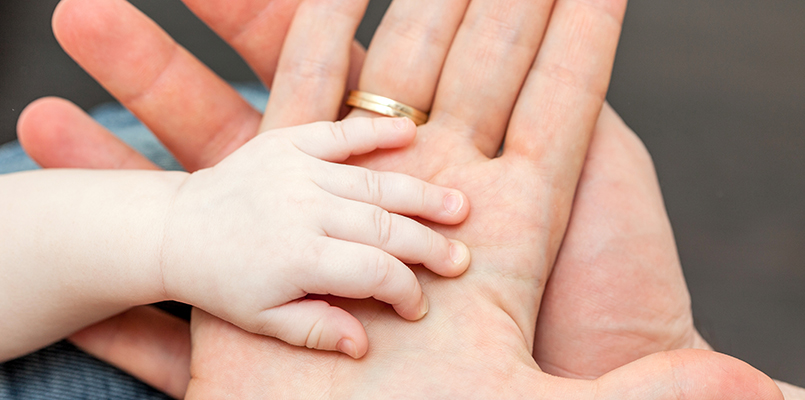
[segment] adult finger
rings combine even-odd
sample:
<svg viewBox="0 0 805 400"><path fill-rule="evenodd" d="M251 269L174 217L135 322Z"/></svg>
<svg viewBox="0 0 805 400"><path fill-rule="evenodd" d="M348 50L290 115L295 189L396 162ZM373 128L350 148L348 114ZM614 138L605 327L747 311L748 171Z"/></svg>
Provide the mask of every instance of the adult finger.
<svg viewBox="0 0 805 400"><path fill-rule="evenodd" d="M350 50L350 56L349 69L346 87L346 92L358 89L358 84L366 54L366 50L363 45L354 40ZM351 112L351 106L348 106L344 101L340 107L339 116L336 120L343 120Z"/></svg>
<svg viewBox="0 0 805 400"><path fill-rule="evenodd" d="M354 242L323 237L311 245L313 258L311 262L315 267L314 272L308 275L297 274L287 278L291 281L300 280L294 283L303 291L313 294L329 294L342 297L361 299L371 297L392 305L399 315L408 320L419 320L428 312L428 302L415 275L404 263L378 248Z"/></svg>
<svg viewBox="0 0 805 400"><path fill-rule="evenodd" d="M532 70L517 101L507 133L504 155L521 156L532 161L539 170L548 173L546 177L554 186L571 195L578 179L592 132L606 94L626 4L626 0L558 0L556 4L542 45Z"/></svg>
<svg viewBox="0 0 805 400"><path fill-rule="evenodd" d="M95 121L78 107L69 101L57 98L41 98L28 105L21 114L17 126L18 138L30 157L43 167L66 168L130 169L158 169L158 167L123 142Z"/></svg>
<svg viewBox="0 0 805 400"><path fill-rule="evenodd" d="M438 81L446 56L468 4L468 0L446 0L437 2L425 0L393 1L374 36L367 55L359 83L359 89L374 94L388 97L423 111L430 110ZM371 115L371 113L360 110L353 115Z"/></svg>
<svg viewBox="0 0 805 400"><path fill-rule="evenodd" d="M368 0L308 0L299 6L284 45L272 86L272 91L260 129L262 131L278 127L291 126L323 120L328 121L336 120L342 105L344 92L350 70L350 61L353 50L353 38L367 6Z"/></svg>
<svg viewBox="0 0 805 400"><path fill-rule="evenodd" d="M456 36L445 63L431 114L434 119L446 116L462 131L471 133L478 148L490 158L497 153L517 97L534 60L552 9L553 0L476 0L471 3Z"/></svg>
<svg viewBox="0 0 805 400"><path fill-rule="evenodd" d="M190 332L188 323L153 307L137 307L87 328L72 335L69 340L84 351L127 372L146 383L176 398L183 398L190 379Z"/></svg>
<svg viewBox="0 0 805 400"><path fill-rule="evenodd" d="M643 400L712 399L783 400L782 394L773 381L767 376L741 361L722 354L700 350L679 350L670 352L657 353L634 362L609 373L595 381L597 398L602 399Z"/></svg>
<svg viewBox="0 0 805 400"><path fill-rule="evenodd" d="M299 6L304 0L183 0L189 9L238 52L268 88L272 83L286 36Z"/></svg>
<svg viewBox="0 0 805 400"><path fill-rule="evenodd" d="M368 340L363 325L353 316L344 310L330 305L326 301L303 299L292 302L261 312L257 318L260 328L256 333L274 337L291 344L321 350L338 351L357 359L365 355L368 347Z"/></svg>
<svg viewBox="0 0 805 400"><path fill-rule="evenodd" d="M183 0L189 9L204 22L235 50L246 62L267 87L271 88L273 92L276 88L272 87L282 51L289 46L284 45L288 36L292 21L305 19L306 13L302 13L297 10L303 0ZM359 43L353 40L350 58L350 78L356 81L350 86L357 89L357 80L363 61L365 51ZM315 30L321 30L320 26L307 22L303 24ZM326 2L319 7L332 9L333 2ZM305 46L311 43L301 42ZM299 122L307 123L312 121Z"/></svg>
<svg viewBox="0 0 805 400"><path fill-rule="evenodd" d="M55 35L67 53L148 126L186 168L192 170L213 165L256 134L260 116L237 92L176 43L152 21L127 2L120 0L63 0L54 12L53 25Z"/></svg>

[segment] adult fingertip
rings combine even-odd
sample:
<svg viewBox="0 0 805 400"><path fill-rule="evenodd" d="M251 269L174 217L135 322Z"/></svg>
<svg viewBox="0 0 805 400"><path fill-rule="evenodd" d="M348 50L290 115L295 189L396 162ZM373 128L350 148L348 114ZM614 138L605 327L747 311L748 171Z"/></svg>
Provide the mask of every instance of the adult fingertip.
<svg viewBox="0 0 805 400"><path fill-rule="evenodd" d="M33 130L32 128L43 119L49 119L48 110L53 109L52 105L58 103L63 103L72 104L66 100L56 97L44 97L35 100L30 103L23 109L18 118L16 127L18 135L24 135Z"/></svg>
<svg viewBox="0 0 805 400"><path fill-rule="evenodd" d="M66 127L70 128L76 125L74 116L79 109L72 102L56 97L45 97L33 101L24 108L17 121L17 133L18 139L25 150L34 160L41 164L42 153L54 148L64 148L64 146L56 146L60 138ZM52 146L45 145L52 144Z"/></svg>

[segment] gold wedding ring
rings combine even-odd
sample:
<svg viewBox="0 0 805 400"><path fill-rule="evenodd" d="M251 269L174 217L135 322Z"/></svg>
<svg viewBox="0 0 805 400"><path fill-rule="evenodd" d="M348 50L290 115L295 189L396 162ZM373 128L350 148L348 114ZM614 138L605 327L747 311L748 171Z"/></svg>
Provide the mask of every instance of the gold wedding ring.
<svg viewBox="0 0 805 400"><path fill-rule="evenodd" d="M371 111L380 114L392 117L406 117L410 119L417 125L421 125L427 122L428 118L428 114L412 107L382 96L372 94L365 92L352 90L350 92L346 102L347 105Z"/></svg>

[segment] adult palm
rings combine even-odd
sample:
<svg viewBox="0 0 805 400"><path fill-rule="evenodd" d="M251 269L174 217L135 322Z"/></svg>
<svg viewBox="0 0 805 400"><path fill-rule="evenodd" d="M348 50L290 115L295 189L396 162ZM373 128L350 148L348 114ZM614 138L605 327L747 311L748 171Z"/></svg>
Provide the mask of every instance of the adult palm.
<svg viewBox="0 0 805 400"><path fill-rule="evenodd" d="M605 105L595 130L594 139L579 184L567 233L544 296L536 333L534 355L540 366L546 371L559 376L593 378L647 355L666 350L690 348L710 349L694 328L689 296L677 254L674 239L650 156L637 137L609 106Z"/></svg>

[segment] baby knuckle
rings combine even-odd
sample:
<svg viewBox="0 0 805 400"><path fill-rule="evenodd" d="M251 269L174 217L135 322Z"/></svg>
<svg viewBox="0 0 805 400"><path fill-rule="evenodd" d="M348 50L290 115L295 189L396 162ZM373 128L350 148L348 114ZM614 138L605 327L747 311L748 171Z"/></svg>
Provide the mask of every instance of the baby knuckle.
<svg viewBox="0 0 805 400"><path fill-rule="evenodd" d="M328 123L329 129L330 127L330 132L335 142L344 146L349 147L350 142L349 137L342 121L335 121L337 122Z"/></svg>
<svg viewBox="0 0 805 400"><path fill-rule="evenodd" d="M443 247L443 242L442 237L432 230L426 227L423 227L424 231L425 231L426 243L427 248L425 250L427 251L423 254L432 255L438 253Z"/></svg>
<svg viewBox="0 0 805 400"><path fill-rule="evenodd" d="M373 204L379 204L383 201L385 188L381 174L370 170L364 170L364 183L365 189L369 202Z"/></svg>
<svg viewBox="0 0 805 400"><path fill-rule="evenodd" d="M374 286L378 291L382 291L383 289L391 287L394 282L394 273L395 265L389 256L383 253L379 253L375 265Z"/></svg>
<svg viewBox="0 0 805 400"><path fill-rule="evenodd" d="M428 188L426 184L422 182L416 182L411 186L413 186L412 191L412 198L417 199L420 210L426 210L428 205Z"/></svg>
<svg viewBox="0 0 805 400"><path fill-rule="evenodd" d="M394 219L391 213L379 207L375 207L373 218L376 235L376 242L378 246L383 247L387 246L390 243L395 225L393 221Z"/></svg>
<svg viewBox="0 0 805 400"><path fill-rule="evenodd" d="M278 320L276 312L263 312L261 316L260 316L262 320L252 331L259 334L270 336L279 337L282 331L286 329L287 321Z"/></svg>
<svg viewBox="0 0 805 400"><path fill-rule="evenodd" d="M322 316L316 320L310 328L305 339L305 347L313 349L322 349L322 340L326 327L325 318Z"/></svg>

